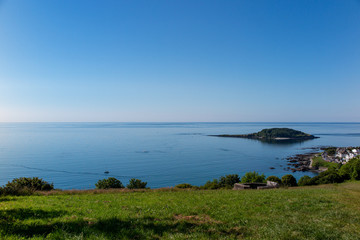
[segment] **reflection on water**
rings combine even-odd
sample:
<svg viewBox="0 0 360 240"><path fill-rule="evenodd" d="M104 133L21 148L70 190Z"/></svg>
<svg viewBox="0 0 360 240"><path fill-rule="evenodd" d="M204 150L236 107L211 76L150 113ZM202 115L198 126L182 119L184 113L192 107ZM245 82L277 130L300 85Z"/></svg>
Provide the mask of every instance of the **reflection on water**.
<svg viewBox="0 0 360 240"><path fill-rule="evenodd" d="M292 139L281 140L267 139L260 139L258 140L262 142L262 143L269 144L285 145L289 145L298 144L308 141L315 140L313 139L300 140Z"/></svg>

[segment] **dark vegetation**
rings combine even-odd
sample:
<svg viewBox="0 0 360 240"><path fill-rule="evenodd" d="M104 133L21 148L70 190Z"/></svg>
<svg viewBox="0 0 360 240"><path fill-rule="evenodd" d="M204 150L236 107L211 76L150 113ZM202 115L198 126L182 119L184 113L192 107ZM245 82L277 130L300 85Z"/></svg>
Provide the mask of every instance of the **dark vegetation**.
<svg viewBox="0 0 360 240"><path fill-rule="evenodd" d="M256 172L247 172L241 179L238 174L232 174L208 181L203 186L196 186L186 183L176 185L175 188L182 189L232 189L235 183L264 183L268 181L278 182L281 186L285 187L304 186L325 184L340 183L351 180L360 180L360 158L358 157L350 160L348 163L343 165L339 164L332 165L325 171L314 177L302 176L297 183L295 177L290 174L284 175L281 179L276 176L269 176L267 179L264 174L260 174ZM30 195L37 191L49 191L54 189L53 185L39 178L36 177L32 178L17 178L0 188L0 195ZM95 185L97 189L106 189L125 188L121 181L113 177L109 177L108 179L99 180ZM126 186L129 189L147 189L147 182L144 182L138 179L132 178Z"/></svg>
<svg viewBox="0 0 360 240"><path fill-rule="evenodd" d="M351 180L360 180L360 159L359 157L351 159L348 163L347 163L343 165L339 164L331 165L328 169L327 171L322 172L318 175L312 178L308 176L304 176L300 178L298 183L300 186L317 185L321 184L340 183Z"/></svg>
<svg viewBox="0 0 360 240"><path fill-rule="evenodd" d="M297 182L295 178L296 177L294 177L290 174L286 175L284 175L281 180L283 186L290 187L297 186Z"/></svg>
<svg viewBox="0 0 360 240"><path fill-rule="evenodd" d="M121 181L113 177L109 177L108 179L103 179L98 181L95 185L97 189L101 189L118 188L124 188L124 187Z"/></svg>
<svg viewBox="0 0 360 240"><path fill-rule="evenodd" d="M260 174L254 171L255 172L249 172L244 175L241 180L242 183L261 183L265 182L265 176L264 174L260 175Z"/></svg>
<svg viewBox="0 0 360 240"><path fill-rule="evenodd" d="M327 154L331 156L335 155L336 151L337 148L335 147L329 147L324 150Z"/></svg>
<svg viewBox="0 0 360 240"><path fill-rule="evenodd" d="M360 180L360 159L359 157L349 161L348 163L342 166L341 167L338 172L339 175L345 180Z"/></svg>
<svg viewBox="0 0 360 240"><path fill-rule="evenodd" d="M305 175L306 176L301 177L298 182L298 185L301 186L307 186L312 185L311 183L311 179L313 179L309 176Z"/></svg>
<svg viewBox="0 0 360 240"><path fill-rule="evenodd" d="M279 177L275 176L270 176L266 178L266 181L270 181L275 182L281 185L282 183L281 179Z"/></svg>
<svg viewBox="0 0 360 240"><path fill-rule="evenodd" d="M297 130L286 128L273 128L271 129L264 129L261 131L257 133L254 133L254 137L259 138L269 139L280 138L301 139L306 139L310 138L310 139L314 138L314 136Z"/></svg>
<svg viewBox="0 0 360 240"><path fill-rule="evenodd" d="M97 189L107 189L124 188L124 186L121 181L113 177L110 177L106 179L99 180L95 185ZM129 180L129 184L126 187L129 189L145 189L147 184L147 182L142 182L142 181L138 179L133 178Z"/></svg>
<svg viewBox="0 0 360 240"><path fill-rule="evenodd" d="M222 188L227 189L231 189L235 183L239 183L240 181L240 179L238 175L236 174L232 174L224 176L223 176L218 179L214 179L213 181L209 181L205 183L205 185L198 187L201 189L220 189Z"/></svg>
<svg viewBox="0 0 360 240"><path fill-rule="evenodd" d="M187 183L181 183L183 184L179 184L175 186L176 188L185 189L189 189L194 187L196 187L192 185Z"/></svg>
<svg viewBox="0 0 360 240"><path fill-rule="evenodd" d="M281 179L276 176L270 176L265 179L265 174L260 174L256 172L248 172L240 179L238 175L234 174L225 176L218 179L214 179L213 181L209 181L205 184L199 187L188 184L180 184L175 187L180 188L207 189L231 189L235 183L252 183L257 182L259 183L269 181L278 182L280 186L287 187L304 186L326 184L337 183L341 183L345 181L352 180L360 180L360 158L354 158L344 165L338 164L330 165L329 169L312 178L308 176L304 176L300 178L298 182L294 176L290 174L284 175Z"/></svg>
<svg viewBox="0 0 360 240"><path fill-rule="evenodd" d="M214 135L212 136L225 137L247 138L253 139L266 140L268 140L285 139L292 140L304 140L318 138L314 136L300 131L288 128L272 128L270 129L264 129L259 132L255 133L247 134L229 135L231 134Z"/></svg>
<svg viewBox="0 0 360 240"><path fill-rule="evenodd" d="M129 184L127 186L128 189L145 189L147 184L147 182L142 182L142 181L138 179L132 178L131 180L130 178Z"/></svg>
<svg viewBox="0 0 360 240"><path fill-rule="evenodd" d="M175 187L180 188L207 189L231 189L235 183L252 183L257 182L259 183L269 181L278 182L280 186L287 187L304 186L326 184L337 183L341 183L347 181L360 180L360 158L358 157L351 160L346 164L329 164L327 170L314 177L304 176L300 178L298 182L294 176L290 174L284 175L281 179L276 176L270 176L265 179L265 174L260 174L256 172L248 172L240 179L237 174L229 175L216 179L207 182L203 185L199 187L188 184L180 184Z"/></svg>
<svg viewBox="0 0 360 240"><path fill-rule="evenodd" d="M55 189L52 183L51 184L37 177L30 178L24 177L20 177L22 178L17 178L12 180L12 181L7 183L4 187L0 187L0 194L3 195L29 195L35 192L36 191L47 191Z"/></svg>

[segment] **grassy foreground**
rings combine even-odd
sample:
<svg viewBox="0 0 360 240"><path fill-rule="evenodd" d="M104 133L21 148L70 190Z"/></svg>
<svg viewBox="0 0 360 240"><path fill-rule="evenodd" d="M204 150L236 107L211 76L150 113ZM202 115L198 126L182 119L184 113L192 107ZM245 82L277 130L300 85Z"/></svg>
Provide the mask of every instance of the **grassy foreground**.
<svg viewBox="0 0 360 240"><path fill-rule="evenodd" d="M0 239L155 239L267 239L360 239L360 182L351 182L335 185L326 185L310 187L282 189L237 191L229 190L152 190L128 192L120 191L103 191L73 192L36 196L14 197L0 197Z"/></svg>

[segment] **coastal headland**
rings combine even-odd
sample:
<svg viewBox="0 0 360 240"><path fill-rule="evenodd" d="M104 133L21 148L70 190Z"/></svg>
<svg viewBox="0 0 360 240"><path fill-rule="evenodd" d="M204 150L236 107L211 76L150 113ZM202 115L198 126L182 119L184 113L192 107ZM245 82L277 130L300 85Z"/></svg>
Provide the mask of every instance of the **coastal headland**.
<svg viewBox="0 0 360 240"><path fill-rule="evenodd" d="M289 166L285 169L293 172L300 171L311 171L319 173L325 171L330 167L336 167L337 164L343 165L347 163L352 159L360 155L360 147L340 147L325 146L317 147L310 148L311 152L288 157L287 160Z"/></svg>

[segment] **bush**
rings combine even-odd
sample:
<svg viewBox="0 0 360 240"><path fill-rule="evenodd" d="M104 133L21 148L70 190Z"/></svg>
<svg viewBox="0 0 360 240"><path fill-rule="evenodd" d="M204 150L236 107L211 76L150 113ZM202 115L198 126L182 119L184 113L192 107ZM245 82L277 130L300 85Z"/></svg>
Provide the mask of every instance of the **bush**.
<svg viewBox="0 0 360 240"><path fill-rule="evenodd" d="M127 188L132 189L142 189L146 188L147 182L142 182L142 181L138 179L132 178L131 180L130 178L129 185L128 183Z"/></svg>
<svg viewBox="0 0 360 240"><path fill-rule="evenodd" d="M359 180L360 178L359 171L358 171L355 169L354 169L351 175L351 179L354 180Z"/></svg>
<svg viewBox="0 0 360 240"><path fill-rule="evenodd" d="M297 182L295 178L295 177L290 174L286 175L284 175L281 180L282 180L282 185L285 186L289 187L296 186L297 186Z"/></svg>
<svg viewBox="0 0 360 240"><path fill-rule="evenodd" d="M348 164L350 163L351 169L352 169L352 173L351 176L352 174L353 176L355 171L356 172L358 173L356 174L355 175L358 175L356 176L360 175L360 157L357 157L357 158L350 160ZM352 180L360 180L360 178L352 178Z"/></svg>
<svg viewBox="0 0 360 240"><path fill-rule="evenodd" d="M218 179L213 179L213 181L208 181L202 186L199 187L202 189L216 189L225 188L229 189L233 188L234 184L240 182L240 179L238 175L236 174L232 174L224 176L223 176Z"/></svg>
<svg viewBox="0 0 360 240"><path fill-rule="evenodd" d="M231 175L222 176L219 180L219 187L222 188L233 188L234 184L240 182L240 178L239 178L238 174L229 174Z"/></svg>
<svg viewBox="0 0 360 240"><path fill-rule="evenodd" d="M330 148L326 148L325 151L328 155L334 156L336 152L336 149L338 148L334 147L328 147Z"/></svg>
<svg viewBox="0 0 360 240"><path fill-rule="evenodd" d="M242 177L241 182L244 183L263 182L265 182L265 176L264 174L260 175L260 174L254 171L255 172L248 172Z"/></svg>
<svg viewBox="0 0 360 240"><path fill-rule="evenodd" d="M124 188L124 187L120 180L117 179L113 177L109 177L108 179L103 179L98 181L95 185L97 189L101 189L118 188Z"/></svg>
<svg viewBox="0 0 360 240"><path fill-rule="evenodd" d="M339 170L339 174L343 180L360 180L360 158L354 158L349 161L349 162L342 166L341 167Z"/></svg>
<svg viewBox="0 0 360 240"><path fill-rule="evenodd" d="M326 171L321 173L317 176L316 176L311 179L311 185L326 184L335 183L339 183L343 182L344 179L340 176L336 170L332 169Z"/></svg>
<svg viewBox="0 0 360 240"><path fill-rule="evenodd" d="M313 185L311 179L313 179L309 176L305 175L306 176L301 177L298 182L299 187L300 186L304 186Z"/></svg>
<svg viewBox="0 0 360 240"><path fill-rule="evenodd" d="M179 184L174 187L184 189L189 188L193 188L194 186L190 184L186 183L181 183L183 184Z"/></svg>
<svg viewBox="0 0 360 240"><path fill-rule="evenodd" d="M214 181L207 181L204 185L199 188L203 189L219 189L220 187L219 181L216 179L212 180Z"/></svg>
<svg viewBox="0 0 360 240"><path fill-rule="evenodd" d="M280 178L279 178L276 176L269 176L266 180L266 181L270 181L275 182L279 184L281 184L282 183Z"/></svg>
<svg viewBox="0 0 360 240"><path fill-rule="evenodd" d="M52 183L50 184L40 178L36 177L31 178L21 177L23 178L18 178L14 179L10 182L7 183L1 190L3 194L8 195L29 195L36 191L47 191L55 189Z"/></svg>

